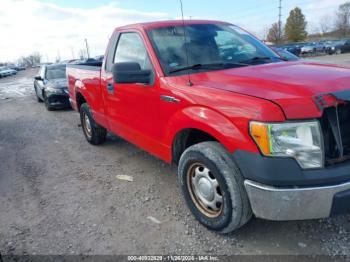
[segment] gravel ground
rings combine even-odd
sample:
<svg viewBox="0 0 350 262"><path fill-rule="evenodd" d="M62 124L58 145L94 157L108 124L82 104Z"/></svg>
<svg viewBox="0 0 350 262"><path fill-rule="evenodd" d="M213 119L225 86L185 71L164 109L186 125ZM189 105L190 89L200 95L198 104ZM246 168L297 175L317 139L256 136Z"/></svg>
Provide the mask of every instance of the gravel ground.
<svg viewBox="0 0 350 262"><path fill-rule="evenodd" d="M323 220L292 222L274 222L255 219L233 234L223 236L209 231L198 223L190 214L181 197L176 178L176 168L167 165L127 142L111 135L104 145L96 147L90 145L86 142L79 124L79 115L71 110L47 112L42 103L36 101L33 90L33 80L34 70L27 70L14 77L0 79L0 253L5 254L58 254L62 255L71 254L99 255L106 254L202 254L222 255L233 254L325 255L350 254L350 214ZM320 57L339 63L347 63L350 59L349 55ZM116 180L116 175L132 175L134 182Z"/></svg>

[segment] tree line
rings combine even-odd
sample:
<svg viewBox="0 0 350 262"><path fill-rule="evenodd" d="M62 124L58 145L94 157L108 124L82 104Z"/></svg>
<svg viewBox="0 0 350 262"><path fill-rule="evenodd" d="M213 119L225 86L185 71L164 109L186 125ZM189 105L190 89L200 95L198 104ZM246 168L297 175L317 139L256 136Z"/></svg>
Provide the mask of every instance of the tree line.
<svg viewBox="0 0 350 262"><path fill-rule="evenodd" d="M308 37L307 26L307 22L305 16L302 11L299 7L296 7L292 10L291 10L287 19L284 27L280 28L277 22L271 25L268 31L266 39L267 41L275 43L292 42L297 42L304 41ZM350 37L350 2L346 2L338 7L337 12L332 16L327 15L327 16L321 18L320 23L320 27L321 35L331 34L334 36L339 38Z"/></svg>
<svg viewBox="0 0 350 262"><path fill-rule="evenodd" d="M40 53L36 52L33 53L27 56L23 56L18 59L17 64L21 66L28 67L30 67L35 66L40 64L42 57L42 55Z"/></svg>

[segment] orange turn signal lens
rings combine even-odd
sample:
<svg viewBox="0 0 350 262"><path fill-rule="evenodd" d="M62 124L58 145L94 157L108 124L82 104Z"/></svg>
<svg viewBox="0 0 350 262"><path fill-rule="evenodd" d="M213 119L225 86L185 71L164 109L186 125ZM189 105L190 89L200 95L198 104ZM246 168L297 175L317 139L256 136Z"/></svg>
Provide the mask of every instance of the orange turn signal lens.
<svg viewBox="0 0 350 262"><path fill-rule="evenodd" d="M250 125L250 131L251 135L257 144L264 155L270 155L271 152L270 147L269 128L267 124L260 123L256 122L251 122Z"/></svg>

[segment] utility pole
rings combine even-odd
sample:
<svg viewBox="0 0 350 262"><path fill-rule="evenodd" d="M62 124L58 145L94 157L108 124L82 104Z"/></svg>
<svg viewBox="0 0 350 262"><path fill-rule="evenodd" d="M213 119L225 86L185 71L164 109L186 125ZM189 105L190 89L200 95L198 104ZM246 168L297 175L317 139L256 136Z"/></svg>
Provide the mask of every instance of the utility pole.
<svg viewBox="0 0 350 262"><path fill-rule="evenodd" d="M87 54L87 58L90 58L90 55L88 43L87 39L85 39L86 48Z"/></svg>
<svg viewBox="0 0 350 262"><path fill-rule="evenodd" d="M279 12L278 28L278 41L280 44L282 37L282 0L279 0L279 8L278 6Z"/></svg>

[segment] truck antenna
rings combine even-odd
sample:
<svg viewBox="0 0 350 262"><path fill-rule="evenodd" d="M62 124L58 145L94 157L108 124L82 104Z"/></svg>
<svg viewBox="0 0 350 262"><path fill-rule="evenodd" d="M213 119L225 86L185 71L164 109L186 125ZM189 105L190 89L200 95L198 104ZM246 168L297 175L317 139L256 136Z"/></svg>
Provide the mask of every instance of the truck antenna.
<svg viewBox="0 0 350 262"><path fill-rule="evenodd" d="M181 11L183 27L184 29L184 42L186 57L186 61L188 67L189 65L189 58L188 51L187 38L185 22L184 18L183 5L182 0L179 0L180 2ZM193 86L193 82L192 84L190 74L188 71L187 75L188 77L188 81L187 85L189 86Z"/></svg>

